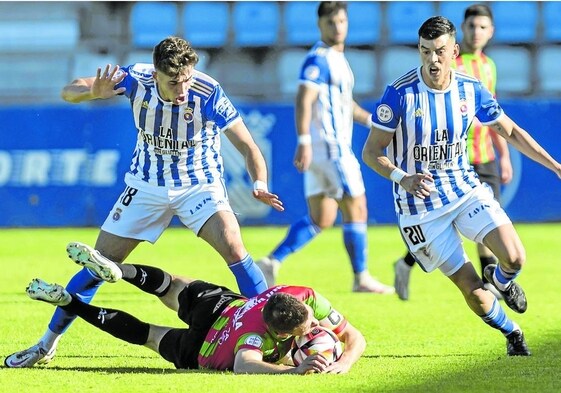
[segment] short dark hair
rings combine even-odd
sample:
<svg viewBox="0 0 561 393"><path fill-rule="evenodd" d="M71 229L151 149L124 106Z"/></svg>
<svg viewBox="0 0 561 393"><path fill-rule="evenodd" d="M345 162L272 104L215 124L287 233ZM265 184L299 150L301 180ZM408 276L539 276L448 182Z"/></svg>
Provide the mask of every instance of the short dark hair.
<svg viewBox="0 0 561 393"><path fill-rule="evenodd" d="M284 293L276 293L269 298L263 309L263 318L266 324L273 330L278 333L285 334L290 334L307 320L308 316L308 312L303 303L290 294Z"/></svg>
<svg viewBox="0 0 561 393"><path fill-rule="evenodd" d="M464 13L464 20L466 20L471 17L474 16L484 16L489 17L492 22L493 22L493 15L491 10L489 6L485 4L473 4L466 8L465 12Z"/></svg>
<svg viewBox="0 0 561 393"><path fill-rule="evenodd" d="M182 38L176 37L167 37L154 47L153 54L153 59L154 67L159 71L171 77L177 77L187 66L195 66L199 59L197 54L190 44Z"/></svg>
<svg viewBox="0 0 561 393"><path fill-rule="evenodd" d="M442 16L436 16L428 19L422 24L418 31L419 37L428 40L432 40L437 38L443 35L448 34L452 37L456 38L456 29L453 23L448 19Z"/></svg>
<svg viewBox="0 0 561 393"><path fill-rule="evenodd" d="M317 12L318 16L318 18L320 18L324 16L328 16L342 9L346 12L347 12L347 3L345 2L335 2L337 1L328 2L324 1L319 4Z"/></svg>

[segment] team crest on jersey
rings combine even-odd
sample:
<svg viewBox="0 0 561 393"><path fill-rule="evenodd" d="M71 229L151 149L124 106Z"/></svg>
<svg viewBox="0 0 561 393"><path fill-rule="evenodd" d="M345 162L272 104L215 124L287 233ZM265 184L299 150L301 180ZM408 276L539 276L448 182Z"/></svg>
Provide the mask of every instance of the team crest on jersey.
<svg viewBox="0 0 561 393"><path fill-rule="evenodd" d="M310 65L304 70L304 74L307 79L311 80L315 80L319 77L320 73L320 70L318 66L314 65Z"/></svg>
<svg viewBox="0 0 561 393"><path fill-rule="evenodd" d="M120 220L121 216L122 209L118 208L115 210L115 212L112 217L113 221L115 222L119 220Z"/></svg>
<svg viewBox="0 0 561 393"><path fill-rule="evenodd" d="M193 110L194 109L190 107L186 107L183 116L185 121L188 123L192 122L194 118Z"/></svg>
<svg viewBox="0 0 561 393"><path fill-rule="evenodd" d="M377 116L379 121L383 123L387 123L391 121L393 118L393 112L389 106L385 104L382 104L377 108L376 113Z"/></svg>

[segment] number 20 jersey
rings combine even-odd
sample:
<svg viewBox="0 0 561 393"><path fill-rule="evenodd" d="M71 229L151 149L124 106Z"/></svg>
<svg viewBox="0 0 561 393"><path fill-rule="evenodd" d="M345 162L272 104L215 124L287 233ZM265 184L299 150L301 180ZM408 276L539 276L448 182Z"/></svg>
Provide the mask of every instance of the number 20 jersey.
<svg viewBox="0 0 561 393"><path fill-rule="evenodd" d="M470 164L466 144L468 130L475 117L484 125L493 123L504 113L491 93L476 78L451 70L451 84L444 90L431 89L422 81L421 66L408 72L388 86L376 107L372 118L373 126L381 130L395 134L387 149L387 156L394 165L410 174L419 173L430 173L433 177L430 196L423 200L408 193L400 185L393 183L393 190L397 214L415 215L433 211L458 199L480 184L476 174Z"/></svg>

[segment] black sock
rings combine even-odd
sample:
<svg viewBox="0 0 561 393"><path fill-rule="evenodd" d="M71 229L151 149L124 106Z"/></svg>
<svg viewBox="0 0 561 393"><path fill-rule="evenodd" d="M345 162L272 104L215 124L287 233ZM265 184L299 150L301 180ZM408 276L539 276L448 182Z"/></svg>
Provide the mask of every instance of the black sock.
<svg viewBox="0 0 561 393"><path fill-rule="evenodd" d="M416 261L412 254L409 251L403 258L405 262L408 266L414 266Z"/></svg>
<svg viewBox="0 0 561 393"><path fill-rule="evenodd" d="M123 272L123 279L128 282L134 285L143 291L160 297L165 296L171 285L171 278L170 274L156 267L134 264L123 264L119 266Z"/></svg>
<svg viewBox="0 0 561 393"><path fill-rule="evenodd" d="M147 341L150 329L150 325L123 311L93 306L85 303L80 300L74 295L72 295L72 300L70 304L60 307L63 309L79 316L87 322L119 339L126 341L133 344L144 345Z"/></svg>
<svg viewBox="0 0 561 393"><path fill-rule="evenodd" d="M483 273L486 266L497 263L497 261L495 257L494 256L488 257L487 257L480 256L481 270L481 276L484 283L488 283L489 282L485 277Z"/></svg>

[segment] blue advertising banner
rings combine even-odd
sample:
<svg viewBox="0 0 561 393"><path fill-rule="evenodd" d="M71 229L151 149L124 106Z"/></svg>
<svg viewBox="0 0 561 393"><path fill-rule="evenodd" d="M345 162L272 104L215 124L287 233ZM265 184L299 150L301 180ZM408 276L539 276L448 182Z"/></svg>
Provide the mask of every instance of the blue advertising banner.
<svg viewBox="0 0 561 393"><path fill-rule="evenodd" d="M2 129L0 146L0 227L61 226L100 226L125 186L122 179L130 164L136 133L129 107L124 105L81 105L0 108L0 122ZM243 104L237 106L268 162L270 174L269 186L284 202L287 211L280 213L254 200L251 194L251 181L245 169L242 157L225 138L222 150L226 171L226 180L231 203L241 222L246 225L286 225L306 214L306 205L303 194L302 177L292 165L296 142L294 126L294 111L292 105L272 104ZM561 181L548 170L513 150L514 180L504 188L503 203L512 220L530 222L561 221ZM561 159L561 143L558 138L557 124L561 124L561 101L504 101L503 106L508 114L524 128L557 159ZM366 184L370 224L394 224L395 218L390 183L363 165L363 176ZM369 130L357 125L354 131L353 147L359 159ZM373 102L365 102L364 106L371 109Z"/></svg>

